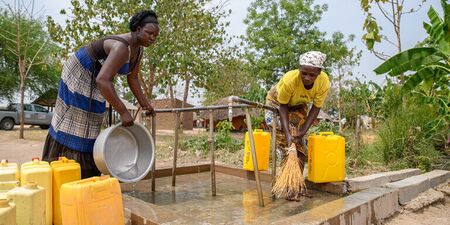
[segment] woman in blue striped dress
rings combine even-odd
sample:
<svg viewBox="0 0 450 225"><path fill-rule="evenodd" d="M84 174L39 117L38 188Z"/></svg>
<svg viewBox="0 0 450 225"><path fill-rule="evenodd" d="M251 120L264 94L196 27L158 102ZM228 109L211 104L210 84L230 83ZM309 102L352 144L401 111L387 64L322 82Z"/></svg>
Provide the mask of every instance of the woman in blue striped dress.
<svg viewBox="0 0 450 225"><path fill-rule="evenodd" d="M143 47L147 47L155 42L160 30L156 13L151 10L145 10L137 13L131 18L129 25L131 32L112 36L108 36L93 42L81 48L64 63L53 117L43 152L43 160L50 162L56 160L62 155L80 162L82 178L100 175L93 158L93 146L99 134L105 111L105 99L109 102L120 115L123 127L133 125L132 117L116 93L112 81L117 74L127 76L128 85L144 111L153 111L151 104L143 93L138 77L139 65L143 52Z"/></svg>

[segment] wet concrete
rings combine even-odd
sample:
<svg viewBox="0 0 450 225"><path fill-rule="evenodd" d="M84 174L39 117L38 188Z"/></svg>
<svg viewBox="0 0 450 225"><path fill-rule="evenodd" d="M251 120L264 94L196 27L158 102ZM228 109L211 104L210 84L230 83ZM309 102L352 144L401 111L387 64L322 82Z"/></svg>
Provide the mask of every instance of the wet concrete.
<svg viewBox="0 0 450 225"><path fill-rule="evenodd" d="M290 202L283 199L272 200L270 194L270 183L262 182L262 186L264 197L265 207L258 207L258 199L255 182L246 179L220 173L216 173L217 189L217 196L211 196L210 173L198 173L193 174L177 176L177 187L171 187L171 177L158 178L156 181L156 192L151 192L151 181L147 180L137 183L133 192L133 185L129 184L122 184L122 191L126 194L155 205L160 208L182 216L190 218L200 223L223 224L268 224L275 221L301 213L339 198L339 196L310 190L314 197L312 198L303 198L298 202Z"/></svg>

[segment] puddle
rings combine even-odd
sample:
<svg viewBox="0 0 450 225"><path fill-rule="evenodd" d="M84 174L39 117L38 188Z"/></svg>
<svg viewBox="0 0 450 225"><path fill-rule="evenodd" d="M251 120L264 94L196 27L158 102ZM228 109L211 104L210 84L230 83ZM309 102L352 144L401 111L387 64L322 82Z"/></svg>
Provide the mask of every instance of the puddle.
<svg viewBox="0 0 450 225"><path fill-rule="evenodd" d="M298 202L290 202L283 199L272 200L270 193L270 184L262 182L265 207L259 207L255 182L241 178L220 173L216 173L217 196L211 196L210 176L210 172L177 176L177 187L171 187L171 177L158 178L156 181L156 192L151 192L150 186L151 180L142 181L132 187L128 186L123 189L124 193L142 200L159 206L172 212L186 216L203 223L220 224L267 224L282 218L294 215L308 210L339 198L339 196L321 192L310 190L314 197L312 198L303 198Z"/></svg>

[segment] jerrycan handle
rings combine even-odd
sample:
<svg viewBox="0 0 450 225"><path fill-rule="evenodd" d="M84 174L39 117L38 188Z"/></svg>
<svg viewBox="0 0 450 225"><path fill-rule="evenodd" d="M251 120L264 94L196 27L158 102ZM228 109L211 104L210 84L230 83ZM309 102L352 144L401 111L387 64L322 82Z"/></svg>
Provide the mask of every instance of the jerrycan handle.
<svg viewBox="0 0 450 225"><path fill-rule="evenodd" d="M58 161L62 161L63 163L67 163L68 162L68 158L64 157L65 156L60 156L59 158L58 156Z"/></svg>
<svg viewBox="0 0 450 225"><path fill-rule="evenodd" d="M8 160L6 159L2 159L0 163L0 165L5 166L8 164Z"/></svg>
<svg viewBox="0 0 450 225"><path fill-rule="evenodd" d="M332 132L319 132L319 135L334 135L334 133Z"/></svg>

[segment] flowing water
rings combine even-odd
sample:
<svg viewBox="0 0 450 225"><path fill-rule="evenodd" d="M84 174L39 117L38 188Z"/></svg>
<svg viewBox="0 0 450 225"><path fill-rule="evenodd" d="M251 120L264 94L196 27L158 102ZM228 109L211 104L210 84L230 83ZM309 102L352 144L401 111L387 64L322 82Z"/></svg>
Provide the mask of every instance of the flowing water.
<svg viewBox="0 0 450 225"><path fill-rule="evenodd" d="M171 177L157 178L156 192L151 192L150 186L151 180L140 181L137 189L134 185L131 191L125 191L127 194L159 206L171 212L193 218L203 223L220 224L224 223L233 224L267 224L282 218L297 214L339 198L339 196L320 192L310 191L314 197L312 198L303 198L298 202L290 202L283 199L272 200L270 194L270 184L262 182L262 185L265 207L259 207L255 182L245 179L219 173L216 173L217 188L217 196L213 197L211 193L210 172L177 176L176 188L171 186Z"/></svg>

